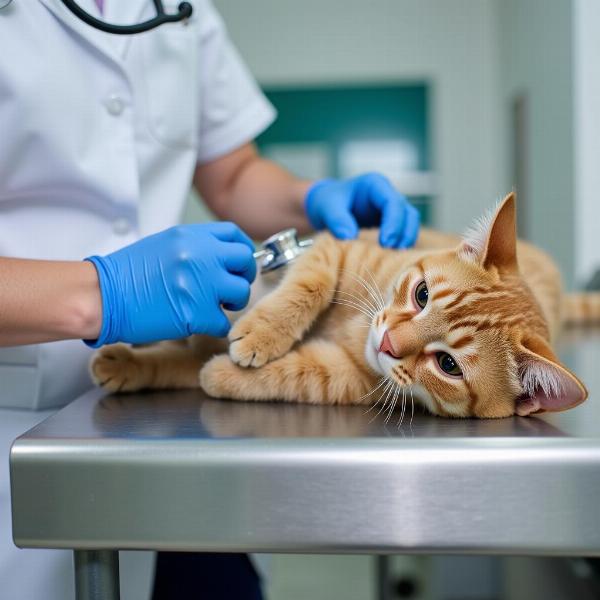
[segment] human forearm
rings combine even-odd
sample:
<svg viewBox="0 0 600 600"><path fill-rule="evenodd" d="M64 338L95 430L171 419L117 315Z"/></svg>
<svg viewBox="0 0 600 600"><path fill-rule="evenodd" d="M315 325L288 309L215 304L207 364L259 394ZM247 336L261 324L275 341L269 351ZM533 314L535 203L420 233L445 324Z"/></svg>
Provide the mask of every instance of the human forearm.
<svg viewBox="0 0 600 600"><path fill-rule="evenodd" d="M296 227L300 233L307 233L311 228L305 213L304 204L306 193L312 182L297 178L281 167L270 161L260 158L252 146L246 146L215 163L198 167L195 179L195 183L206 202L219 218L234 221L254 238L261 238L287 227Z"/></svg>
<svg viewBox="0 0 600 600"><path fill-rule="evenodd" d="M98 336L102 320L102 305L96 270L90 262L64 261L45 261L5 258L0 258L0 346L4 346L45 342L64 339L93 339Z"/></svg>
<svg viewBox="0 0 600 600"><path fill-rule="evenodd" d="M260 158L252 144L246 144L227 155L197 167L194 182L203 198L219 218L234 221L255 238L267 236L287 227L296 227L301 234L313 228L327 229L339 239L355 239L361 227L379 227L379 241L383 247L404 248L414 245L418 234L420 217L418 212L384 175L369 173L344 180L325 179L315 183L297 178L272 162Z"/></svg>
<svg viewBox="0 0 600 600"><path fill-rule="evenodd" d="M311 230L304 208L304 200L306 193L312 182L299 179L274 163L264 159L258 158L249 164L241 174L231 192L231 200L226 206L230 207L230 214L224 218L237 222L254 237L262 238L288 227L295 227L302 235Z"/></svg>

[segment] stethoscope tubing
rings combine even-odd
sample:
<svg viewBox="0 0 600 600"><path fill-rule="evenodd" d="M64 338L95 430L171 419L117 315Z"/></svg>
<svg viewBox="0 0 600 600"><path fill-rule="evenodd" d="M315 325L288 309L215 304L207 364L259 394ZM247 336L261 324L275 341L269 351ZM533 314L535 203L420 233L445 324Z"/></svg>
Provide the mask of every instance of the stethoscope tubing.
<svg viewBox="0 0 600 600"><path fill-rule="evenodd" d="M183 21L191 17L193 10L192 5L188 2L181 2L178 7L178 12L170 14L165 12L162 0L152 0L157 13L155 17L139 24L131 25L117 25L108 23L96 18L85 11L73 0L62 0L66 7L78 17L89 25L104 32L121 35L128 35L146 32L159 26L165 23L173 23Z"/></svg>
<svg viewBox="0 0 600 600"><path fill-rule="evenodd" d="M132 25L117 25L105 22L93 16L81 8L75 0L62 0L63 4L78 18L92 27L108 33L120 35L128 35L142 33L148 31L166 23L173 23L185 21L191 17L193 10L192 5L188 2L181 2L176 13L167 13L164 8L162 0L152 0L157 14L155 17L144 22ZM0 0L0 9L4 9L11 4L12 0Z"/></svg>

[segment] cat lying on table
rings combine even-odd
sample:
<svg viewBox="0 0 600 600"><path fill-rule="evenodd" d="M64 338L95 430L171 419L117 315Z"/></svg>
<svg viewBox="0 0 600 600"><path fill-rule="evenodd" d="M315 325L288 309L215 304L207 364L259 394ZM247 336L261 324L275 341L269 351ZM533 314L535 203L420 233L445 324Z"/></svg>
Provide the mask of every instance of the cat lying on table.
<svg viewBox="0 0 600 600"><path fill-rule="evenodd" d="M102 348L93 358L91 368L94 379L110 391L202 387L209 396L250 401L276 400L322 404L370 404L378 402L391 413L400 398L403 411L408 397L421 402L430 412L440 416L493 418L569 409L587 398L585 386L559 362L550 346L565 314L569 320L600 319L600 294L563 296L558 270L550 258L535 246L516 240L515 198L512 193L504 199L491 219L484 219L462 239L423 228L415 248L401 251L381 248L373 231L363 231L358 241L340 241L327 234L318 235L313 246L290 266L278 287L235 320L227 341L200 336L135 349L121 344Z"/></svg>

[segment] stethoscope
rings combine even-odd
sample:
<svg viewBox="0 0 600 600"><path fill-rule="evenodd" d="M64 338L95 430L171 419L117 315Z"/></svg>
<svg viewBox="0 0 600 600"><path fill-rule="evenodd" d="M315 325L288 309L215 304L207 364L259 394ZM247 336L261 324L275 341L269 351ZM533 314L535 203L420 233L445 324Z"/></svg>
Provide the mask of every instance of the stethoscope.
<svg viewBox="0 0 600 600"><path fill-rule="evenodd" d="M180 2L176 13L167 13L164 8L162 0L152 0L156 10L156 16L153 18L141 23L133 25L116 25L108 23L96 18L85 11L73 0L61 0L66 7L76 16L89 25L95 28L108 33L125 35L145 32L160 26L165 23L172 23L184 21L191 17L193 10L192 5L188 2ZM0 0L0 10L11 4L12 0Z"/></svg>
<svg viewBox="0 0 600 600"><path fill-rule="evenodd" d="M254 253L254 257L259 263L261 273L264 274L284 266L293 261L308 248L313 245L313 240L309 238L299 240L297 236L297 232L295 228L290 228L275 234L263 241L258 250Z"/></svg>

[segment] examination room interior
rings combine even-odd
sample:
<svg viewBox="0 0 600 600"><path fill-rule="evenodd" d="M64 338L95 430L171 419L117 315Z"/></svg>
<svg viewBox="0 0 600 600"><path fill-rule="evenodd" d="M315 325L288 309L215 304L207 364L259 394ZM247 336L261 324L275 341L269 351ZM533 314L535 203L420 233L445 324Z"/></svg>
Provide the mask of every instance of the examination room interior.
<svg viewBox="0 0 600 600"><path fill-rule="evenodd" d="M257 140L262 152L305 177L348 176L371 170L383 171L420 208L423 223L449 231L460 231L508 192L518 191L519 234L546 249L558 262L569 289L600 285L596 271L600 268L600 204L596 198L600 187L600 4L595 0L308 0L215 1L233 40L260 84L278 110L279 120ZM559 559L418 556L392 558L392 598L463 600L572 598L572 569ZM268 596L272 600L366 600L377 598L374 578L376 563L368 556L274 556ZM209 218L192 198L185 215L188 221Z"/></svg>
<svg viewBox="0 0 600 600"><path fill-rule="evenodd" d="M212 0L244 62L277 112L277 119L255 139L259 152L305 180L345 179L371 172L381 172L419 210L422 226L460 234L513 191L517 194L518 236L539 246L555 259L568 291L600 290L600 0ZM484 517L466 525L480 529L481 537L465 535L460 530L455 538L466 543L453 545L433 536L440 544L419 546L420 539L402 539L400 544L385 545L387 533L398 528L383 524L383 543L338 547L327 545L326 535L319 527L327 525L319 513L313 522L314 546L302 546L305 532L301 525L278 527L279 522L288 525L286 512L303 503L289 502L287 507L276 504L277 510L269 512L274 497L307 487L303 478L293 474L308 472L287 470L269 495L263 482L269 479L255 468L236 479L210 473L212 465L189 476L208 447L205 440L232 443L215 453L216 464L234 464L233 452L226 453L238 441L258 441L264 445L249 446L251 450L242 458L249 461L265 448L293 449L308 438L326 449L312 447L313 456L336 451L351 439L354 422L375 422L363 406L306 406L315 402L304 399L305 404L233 403L226 399L208 398L199 390L159 390L156 404L144 403L154 392L109 397L99 410L88 409L98 398L106 400L107 391L96 388L62 410L86 420L99 457L124 443L154 444L154 454L146 456L139 448L130 454L142 466L155 457L157 463L174 466L166 459L176 455L182 470L172 469L171 476L179 483L167 491L177 490L179 485L198 484L211 488L210 481L218 481L211 489L228 490L214 502L214 512L203 513L209 537L222 504L231 512L222 511L231 521L231 535L239 535L240 546L215 543L215 552L250 552L257 548L250 545L261 526L266 532L262 549L334 551L347 553L306 554L301 552L264 555L268 574L264 581L266 600L591 600L600 597L600 558L580 557L576 550L591 549L589 554L600 557L600 519L593 545L564 544L572 556L564 558L551 535L552 547L545 547L545 556L529 555L525 550L540 548L521 539L518 546L510 546L511 539L502 547L481 539L488 530L507 532L506 519L487 529ZM597 517L589 496L600 506L600 427L589 418L600 413L594 406L600 390L600 326L580 326L578 331L583 337L568 337L574 371L579 374L590 391L586 405L558 414L503 419L446 419L425 414L422 410L422 436L418 439L410 439L412 422L405 429L387 422L378 429L361 428L356 439L365 438L373 454L356 454L370 469L372 456L389 466L392 457L414 442L412 448L420 448L419 442L436 438L445 444L442 449L464 451L465 463L456 461L453 467L460 470L448 471L462 501L464 487L465 515L471 506L466 502L470 490L466 482L464 465L476 453L486 456L470 470L478 478L483 470L488 478L486 491L495 501L499 485L493 469L487 467L487 452L492 447L510 454L507 472L522 459L510 444L518 442L519 448L548 450L540 462L556 456L572 442L576 449L593 447L579 464L581 476L574 485L568 466L556 474L548 466L545 481L539 486L543 497L548 486L563 491L564 511L553 512L542 501L531 529L521 528L524 538L532 530L545 530L546 526L558 537L571 527L574 536L595 529L588 525ZM61 418L51 417L47 428L37 427L40 438L21 436L12 446L13 540L32 553L46 547L75 550L75 576L85 571L77 561L78 552L110 550L206 550L206 546L172 544L168 539L162 547L137 545L133 541L117 536L120 546L45 546L39 543L37 530L30 535L14 535L15 529L27 532L27 523L34 522L36 501L50 514L61 503L47 493L23 494L30 475L41 472L37 463L29 470L28 455ZM406 469L406 481L415 484L415 502L411 507L397 506L397 511L411 510L416 521L427 529L427 511L418 512L423 490L436 489L438 471L430 469L427 482L434 480L434 487L418 486L425 480L422 473ZM182 205L185 198L184 223L206 222L215 218L195 191L187 192L187 179L180 188ZM126 476L126 460L119 453L116 466L97 472L114 478L106 487L106 494L116 494L120 486L135 488L135 479ZM104 509L102 501L90 492L87 506L94 518L63 515L63 520L47 518L51 524L68 525L82 523L82 530ZM138 504L114 501L118 505L114 522L96 518L95 531L106 529L109 533L136 520L124 518L119 511L122 507L138 511ZM187 519L181 528L183 540L197 511L196 500L205 493L179 494L187 501L178 505L163 520L167 523L179 510L194 510L193 519ZM180 423L190 414L197 423L179 428L167 422L169 413L175 413L170 402L178 393L182 407L189 412L174 423ZM81 448L82 457L93 455L84 443L79 444L79 434L50 436L49 449L67 441L70 448ZM340 494L336 476L328 477L321 464L306 463L331 487L326 489L344 503L349 495ZM282 420L277 408L291 409L288 414L308 415L304 408L321 410L321 420ZM440 511L451 525L447 529L459 530L452 521L454 512L442 496L427 505ZM109 105L105 116L107 123L120 123L117 114L129 118L127 104ZM159 405L166 415L163 429L155 413L138 427L137 414ZM277 528L283 536L291 531L299 537L286 546L271 545L270 533ZM356 547L363 553L375 548L375 553L397 548L416 550L416 555L355 555ZM344 428L336 429L335 410L356 409L348 421L348 440ZM161 529L161 517L139 508L139 520ZM170 451L163 435L175 437L190 453L181 458L173 444ZM358 480L355 462L339 459L354 486ZM73 464L85 466L78 469L81 482L95 479L93 473L76 456ZM580 519L572 509L587 492L586 506L593 507ZM518 389L519 399L533 400L535 385L509 388ZM383 341L375 345L375 352L386 353L387 325L380 325ZM154 161L148 171L153 178L170 161ZM56 478L66 495L75 487L68 477ZM504 516L511 510L520 511L512 495L503 503ZM413 284L405 284L407 302L415 300ZM517 360L513 361L513 382L521 383ZM327 310L340 290L328 290L332 295L322 304ZM506 556L503 550L525 549L523 556ZM469 410L476 404L477 394L463 399ZM48 482L46 472L33 478L35 485ZM249 238L245 250L254 269L254 259ZM50 455L56 461L58 473L62 467L60 452ZM163 152L173 150L168 144L153 139ZM26 6L32 0L15 0L11 7ZM369 505L364 506L363 524L370 518ZM20 600L6 597L0 579L0 600ZM138 491L160 504L159 495ZM117 423L123 414L134 416L125 424ZM390 506L403 504L390 492ZM355 511L363 500L355 497L350 504ZM233 304L215 300L215 306L229 308ZM124 600L148 600L123 593ZM198 370L193 372L192 385L198 387ZM127 398L134 398L131 413L127 413ZM268 455L267 466L270 470L277 461ZM178 0L164 0L169 8L177 6ZM431 547L450 554L429 554ZM77 344L94 336L76 336ZM445 353L429 350L429 359ZM104 429L118 432L103 439ZM517 391L511 399L511 410L516 406ZM481 242L479 252L483 255L489 249ZM121 560L121 575L130 563ZM522 486L522 478L515 482L513 492ZM290 337L290 349L301 336ZM25 497L20 503L13 502L20 492ZM481 446L470 443L480 434ZM241 433L227 428L241 424ZM247 497L262 499L245 505ZM116 219L116 236L123 219ZM190 164L198 158L193 147ZM363 469L368 482L373 472ZM88 3L95 10L102 1ZM230 410L244 418L230 418ZM144 476L151 480L154 474L150 469ZM477 252L474 244L464 252ZM516 265L513 245L511 266ZM420 284L426 283L419 267ZM456 548L471 555L452 553ZM252 205L253 215L263 214ZM111 378L95 381L107 385ZM370 543L374 530L367 528ZM30 576L21 567L23 580ZM441 464L448 456L437 455ZM309 500L321 501L317 493ZM146 311L155 320L157 312ZM385 313L383 300L377 305ZM75 232L83 238L85 229ZM176 101L182 97L177 87ZM326 402L334 403L326 392ZM151 526L148 540L155 534ZM189 46L182 46L187 57ZM83 120L85 131L90 120ZM0 104L4 102L0 85ZM256 351L248 362L251 367ZM532 521L528 516L519 523ZM146 133L152 139L151 126ZM473 412L443 414L477 414ZM421 316L417 306L414 315ZM189 327L181 335L189 335ZM398 254L388 253L396 260Z"/></svg>

